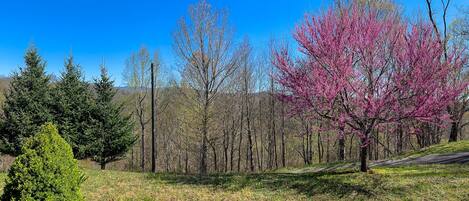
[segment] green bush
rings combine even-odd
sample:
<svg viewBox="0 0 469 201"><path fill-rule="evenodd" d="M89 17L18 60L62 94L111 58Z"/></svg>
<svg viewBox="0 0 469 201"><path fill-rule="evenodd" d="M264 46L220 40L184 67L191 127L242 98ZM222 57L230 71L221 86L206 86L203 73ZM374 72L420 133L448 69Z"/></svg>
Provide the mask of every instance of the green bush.
<svg viewBox="0 0 469 201"><path fill-rule="evenodd" d="M2 197L2 200L65 200L69 201L78 200L84 200L80 190L80 185L84 180L84 176L78 168L77 161L74 159L71 147L58 133L57 129L52 123L46 123L35 136L28 139L23 144L20 154L15 160L9 171L8 176Z"/></svg>

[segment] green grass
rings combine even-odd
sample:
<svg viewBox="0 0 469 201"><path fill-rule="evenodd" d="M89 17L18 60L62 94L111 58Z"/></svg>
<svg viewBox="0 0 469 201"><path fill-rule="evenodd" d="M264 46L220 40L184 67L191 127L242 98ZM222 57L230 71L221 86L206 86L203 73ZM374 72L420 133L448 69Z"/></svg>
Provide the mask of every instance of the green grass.
<svg viewBox="0 0 469 201"><path fill-rule="evenodd" d="M342 163L316 164L299 168L284 168L273 172L254 174L215 174L204 177L193 175L167 174L154 174L112 171L103 171L84 168L87 179L82 185L82 190L87 200L208 200L212 201L221 200L469 200L469 165L418 165L395 167L373 167L369 173L358 172L355 167L350 167L351 161ZM407 153L398 157L414 157L432 154L443 154L469 151L469 141L462 141L454 143L436 145L420 151ZM0 173L0 189L4 186L5 173ZM320 169L331 169L333 171L315 172Z"/></svg>
<svg viewBox="0 0 469 201"><path fill-rule="evenodd" d="M417 151L408 152L398 156L396 158L414 157L418 157L433 154L443 154L452 153L465 152L469 152L469 140L465 140L456 142L448 143L444 143L436 145L431 146Z"/></svg>
<svg viewBox="0 0 469 201"><path fill-rule="evenodd" d="M469 198L469 165L426 165L424 166L390 167L375 167L371 173L361 173L354 170L342 170L333 172L311 173L290 173L286 170L282 173L240 174L220 174L203 177L173 174L152 174L112 171L84 170L88 178L82 186L82 190L87 200L221 200L461 200ZM0 174L0 180L4 180L6 174Z"/></svg>

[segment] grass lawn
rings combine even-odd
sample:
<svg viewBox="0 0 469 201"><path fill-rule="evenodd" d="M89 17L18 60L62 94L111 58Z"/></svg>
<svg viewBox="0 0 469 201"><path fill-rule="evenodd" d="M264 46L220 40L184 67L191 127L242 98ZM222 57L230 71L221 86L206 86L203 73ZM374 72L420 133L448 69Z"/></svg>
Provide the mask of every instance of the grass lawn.
<svg viewBox="0 0 469 201"><path fill-rule="evenodd" d="M300 168L288 168L280 169L274 172L254 174L213 174L202 178L197 176L172 174L157 174L93 170L88 168L84 168L87 179L82 185L82 191L87 200L238 200L469 200L469 165L418 165L395 167L373 167L369 173L360 173L356 169L347 167L352 163L346 162L342 163L318 164ZM439 154L463 152L469 151L469 141L461 141L455 143L435 145L420 151L406 153L395 158L415 157L433 154ZM3 187L6 173L0 173L0 192ZM331 168L336 170L327 172L313 172L319 168Z"/></svg>
<svg viewBox="0 0 469 201"><path fill-rule="evenodd" d="M444 143L435 145L422 149L418 151L413 151L405 153L396 157L396 158L415 157L423 156L433 154L443 154L452 153L465 152L469 152L469 140L463 140L461 141L449 143Z"/></svg>
<svg viewBox="0 0 469 201"><path fill-rule="evenodd" d="M422 166L394 167L375 167L371 173L360 173L353 170L341 170L337 172L319 173L289 173L285 171L280 173L246 174L247 175L233 174L213 175L201 178L193 176L170 174L156 174L134 173L114 171L84 170L88 178L82 186L82 190L87 200L460 200L469 199L469 165L426 165ZM3 181L7 174L2 173L0 179Z"/></svg>

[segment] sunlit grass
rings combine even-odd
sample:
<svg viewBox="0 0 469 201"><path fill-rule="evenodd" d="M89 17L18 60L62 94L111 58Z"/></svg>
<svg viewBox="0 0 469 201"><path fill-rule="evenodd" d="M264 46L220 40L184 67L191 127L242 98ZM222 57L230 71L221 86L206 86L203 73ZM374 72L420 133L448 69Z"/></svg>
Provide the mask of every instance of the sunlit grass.
<svg viewBox="0 0 469 201"><path fill-rule="evenodd" d="M428 155L433 154L443 154L452 153L465 152L469 152L469 140L465 140L456 142L448 143L444 143L431 146L417 151L413 151L407 152L401 155L396 157L397 158L412 157L416 157Z"/></svg>
<svg viewBox="0 0 469 201"><path fill-rule="evenodd" d="M84 170L88 178L82 186L82 190L87 200L463 200L469 198L469 165L420 165L418 166L388 167L376 167L369 173L362 173L355 170L345 169L332 172L312 173L290 173L286 170L282 173L240 174L216 174L204 177L200 177L196 175L160 174L135 173L114 171ZM0 178L3 181L7 175L3 173Z"/></svg>
<svg viewBox="0 0 469 201"><path fill-rule="evenodd" d="M454 164L450 165L417 165L393 167L373 167L371 171L367 173L358 172L355 166L351 167L351 161L341 163L315 164L300 168L285 168L272 172L253 174L214 174L203 177L195 175L167 174L156 174L114 171L103 171L84 168L87 179L82 185L82 191L88 200L208 200L212 201L221 200L462 200L469 199L469 165ZM469 141L462 141L454 143L436 145L420 151L407 153L399 157L414 157L432 154L443 154L469 151ZM3 187L6 173L0 173L0 187ZM318 169L324 170L317 173Z"/></svg>

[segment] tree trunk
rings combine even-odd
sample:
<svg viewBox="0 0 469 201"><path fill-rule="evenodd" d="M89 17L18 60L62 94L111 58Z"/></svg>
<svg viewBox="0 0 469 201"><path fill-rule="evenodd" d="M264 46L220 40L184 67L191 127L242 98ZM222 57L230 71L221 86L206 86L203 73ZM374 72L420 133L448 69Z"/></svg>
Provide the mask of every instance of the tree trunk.
<svg viewBox="0 0 469 201"><path fill-rule="evenodd" d="M141 153L141 162L140 166L142 171L145 171L145 138L144 140L145 134L144 136L145 131L144 127L145 127L143 123L141 123L141 151L140 149Z"/></svg>
<svg viewBox="0 0 469 201"><path fill-rule="evenodd" d="M156 134L155 119L156 121L155 106L155 88L154 65L155 64L151 63L151 114L151 125L152 133L151 137L152 145L151 149L152 151L151 156L152 160L151 167L152 172L156 173L157 169L156 170L157 153Z"/></svg>
<svg viewBox="0 0 469 201"><path fill-rule="evenodd" d="M235 120L233 119L232 125L233 125L231 133L230 155L230 171L233 171L234 165L233 161L234 159L234 148L236 131L234 129L235 124Z"/></svg>
<svg viewBox="0 0 469 201"><path fill-rule="evenodd" d="M317 141L318 157L318 162L320 163L322 162L323 152L322 148L321 144L322 145L321 133L322 132L318 131L317 140L319 141Z"/></svg>
<svg viewBox="0 0 469 201"><path fill-rule="evenodd" d="M189 172L188 159L189 161L188 156L188 152L186 148L185 153L185 160L184 158L185 162L185 174L188 174Z"/></svg>
<svg viewBox="0 0 469 201"><path fill-rule="evenodd" d="M307 142L308 146L307 148L308 152L307 152L308 154L308 164L311 164L313 159L313 138L312 134L311 127L309 122L307 122L307 128L308 144Z"/></svg>
<svg viewBox="0 0 469 201"><path fill-rule="evenodd" d="M202 138L202 143L200 149L200 159L199 174L202 175L206 175L207 171L207 144L206 135L204 134Z"/></svg>
<svg viewBox="0 0 469 201"><path fill-rule="evenodd" d="M345 137L342 135L339 136L338 145L338 157L339 161L344 161L345 159Z"/></svg>
<svg viewBox="0 0 469 201"><path fill-rule="evenodd" d="M101 170L105 170L106 164L105 162L101 162L100 164Z"/></svg>
<svg viewBox="0 0 469 201"><path fill-rule="evenodd" d="M223 171L226 172L228 171L228 155L229 141L229 137L228 132L226 129L223 134L223 149L224 163L224 167Z"/></svg>
<svg viewBox="0 0 469 201"><path fill-rule="evenodd" d="M368 150L367 139L365 138L361 140L360 155L360 171L363 172L367 172L368 169L367 164L367 148Z"/></svg>
<svg viewBox="0 0 469 201"><path fill-rule="evenodd" d="M260 96L259 98L258 104L259 106L258 120L259 124L259 130L260 148L260 152L258 156L258 164L259 168L257 168L261 171L263 170L264 158L264 152L263 133L262 116L262 99ZM257 147L257 142L256 145ZM258 149L259 151L259 148Z"/></svg>
<svg viewBox="0 0 469 201"><path fill-rule="evenodd" d="M252 135L250 127L250 120L248 116L247 122L248 132L247 130L248 138L248 152L247 157L249 164L250 171L252 172L254 171L253 154L253 148Z"/></svg>
<svg viewBox="0 0 469 201"><path fill-rule="evenodd" d="M456 142L458 139L459 127L459 123L455 121L454 120L451 124L451 128L448 142Z"/></svg>
<svg viewBox="0 0 469 201"><path fill-rule="evenodd" d="M255 147L253 148L255 148L257 163L258 170L261 170L260 162L259 153L258 143L257 134L258 133L255 129L254 131L254 141Z"/></svg>
<svg viewBox="0 0 469 201"><path fill-rule="evenodd" d="M327 137L326 141L327 145L326 143L326 163L329 163L330 161L330 138L329 133L326 133L326 139Z"/></svg>
<svg viewBox="0 0 469 201"><path fill-rule="evenodd" d="M244 114L243 109L241 109L240 122L239 140L238 147L238 152L237 167L237 171L240 172L241 164L241 149L243 138L243 126Z"/></svg>
<svg viewBox="0 0 469 201"><path fill-rule="evenodd" d="M218 164L217 157L216 148L213 142L211 143L210 144L210 145L212 149L213 154L214 166L214 171L217 172L218 172Z"/></svg>
<svg viewBox="0 0 469 201"><path fill-rule="evenodd" d="M402 152L403 148L403 132L404 132L401 124L398 124L397 133L398 134L397 137L396 151L398 154Z"/></svg>
<svg viewBox="0 0 469 201"><path fill-rule="evenodd" d="M209 98L208 83L205 83L204 100L203 114L202 125L202 142L200 150L200 161L199 174L202 175L206 175L207 173L207 148L208 128L209 108Z"/></svg>
<svg viewBox="0 0 469 201"><path fill-rule="evenodd" d="M281 166L284 167L286 166L285 151L286 153L285 142L285 108L284 104L282 101L282 106L281 111L282 109L281 116L282 116L281 119Z"/></svg>

